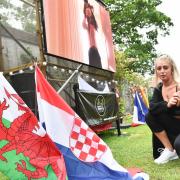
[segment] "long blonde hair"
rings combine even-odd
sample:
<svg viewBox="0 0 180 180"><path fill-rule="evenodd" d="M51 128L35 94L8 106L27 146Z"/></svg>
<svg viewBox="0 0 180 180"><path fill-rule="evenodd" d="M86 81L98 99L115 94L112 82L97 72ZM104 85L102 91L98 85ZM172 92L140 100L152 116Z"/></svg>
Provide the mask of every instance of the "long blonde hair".
<svg viewBox="0 0 180 180"><path fill-rule="evenodd" d="M166 61L167 62L171 65L173 79L176 83L180 83L180 78L178 70L176 65L174 61L169 55L163 54L156 58L155 63L155 80L156 86L160 81L160 80L157 75L157 61L162 60Z"/></svg>

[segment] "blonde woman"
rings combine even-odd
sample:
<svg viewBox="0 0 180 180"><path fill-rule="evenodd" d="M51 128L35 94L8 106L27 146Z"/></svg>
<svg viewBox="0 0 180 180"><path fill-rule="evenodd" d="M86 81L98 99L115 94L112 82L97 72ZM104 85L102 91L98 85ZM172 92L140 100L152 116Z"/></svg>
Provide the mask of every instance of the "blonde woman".
<svg viewBox="0 0 180 180"><path fill-rule="evenodd" d="M177 152L179 155L180 147L180 92L180 85L178 82L178 78L179 76L177 68L174 62L170 56L166 55L162 55L155 60L155 73L157 85L154 89L153 95L150 101L149 113L146 116L146 120L147 124L150 128L156 138L159 140L163 147L162 151L159 155L159 157L153 157L155 158L154 162L158 164L162 164L166 163L171 160L178 159Z"/></svg>

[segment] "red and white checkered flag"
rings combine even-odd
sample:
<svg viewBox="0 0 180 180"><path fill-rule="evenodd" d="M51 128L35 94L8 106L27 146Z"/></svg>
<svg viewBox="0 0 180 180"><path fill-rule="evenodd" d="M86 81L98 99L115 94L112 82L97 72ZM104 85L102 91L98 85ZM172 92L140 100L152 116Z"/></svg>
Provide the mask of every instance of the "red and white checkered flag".
<svg viewBox="0 0 180 180"><path fill-rule="evenodd" d="M99 160L103 154L104 154L107 149L107 147L105 143L88 127L86 123L81 120L80 118L75 118L73 127L71 132L70 141L70 147L75 156L79 159L86 162L93 162Z"/></svg>

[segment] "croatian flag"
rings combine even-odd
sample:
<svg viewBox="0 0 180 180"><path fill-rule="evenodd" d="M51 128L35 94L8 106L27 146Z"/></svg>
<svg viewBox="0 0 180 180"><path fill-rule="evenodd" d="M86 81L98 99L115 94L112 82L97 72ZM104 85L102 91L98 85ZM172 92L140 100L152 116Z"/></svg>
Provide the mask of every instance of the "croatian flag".
<svg viewBox="0 0 180 180"><path fill-rule="evenodd" d="M71 180L101 180L99 179L108 180L115 180L119 179L124 180L129 180L133 179L126 169L121 166L114 160L111 152L108 146L85 124L63 99L59 95L46 80L41 72L37 66L35 72L37 97L38 105L39 112L40 122L45 125L47 132L51 138L55 143L64 156L67 171L68 179ZM136 178L140 180L144 178Z"/></svg>
<svg viewBox="0 0 180 180"><path fill-rule="evenodd" d="M145 115L147 114L148 110L148 109L144 102L143 101L142 97L141 97L137 91L135 92L134 101L134 108L133 117L133 121L132 126L136 126L141 124L145 124Z"/></svg>

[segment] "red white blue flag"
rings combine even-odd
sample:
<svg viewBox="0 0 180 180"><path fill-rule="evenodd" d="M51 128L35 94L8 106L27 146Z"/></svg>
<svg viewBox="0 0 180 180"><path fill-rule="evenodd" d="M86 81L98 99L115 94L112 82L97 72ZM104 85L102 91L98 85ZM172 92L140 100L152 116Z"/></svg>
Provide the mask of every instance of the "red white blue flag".
<svg viewBox="0 0 180 180"><path fill-rule="evenodd" d="M40 122L45 125L47 133L49 134L51 138L63 154L65 160L68 178L70 180L101 180L99 179L108 180L129 180L133 179L126 169L124 168L115 161L109 148L87 125L56 92L44 77L38 67L36 67L35 74L38 105L39 112ZM144 179L142 178L136 177L140 180Z"/></svg>
<svg viewBox="0 0 180 180"><path fill-rule="evenodd" d="M132 126L136 126L141 124L145 124L145 115L146 115L148 111L148 107L145 104L142 98L137 91L136 93L135 91L134 102L134 108L133 117L133 121Z"/></svg>

